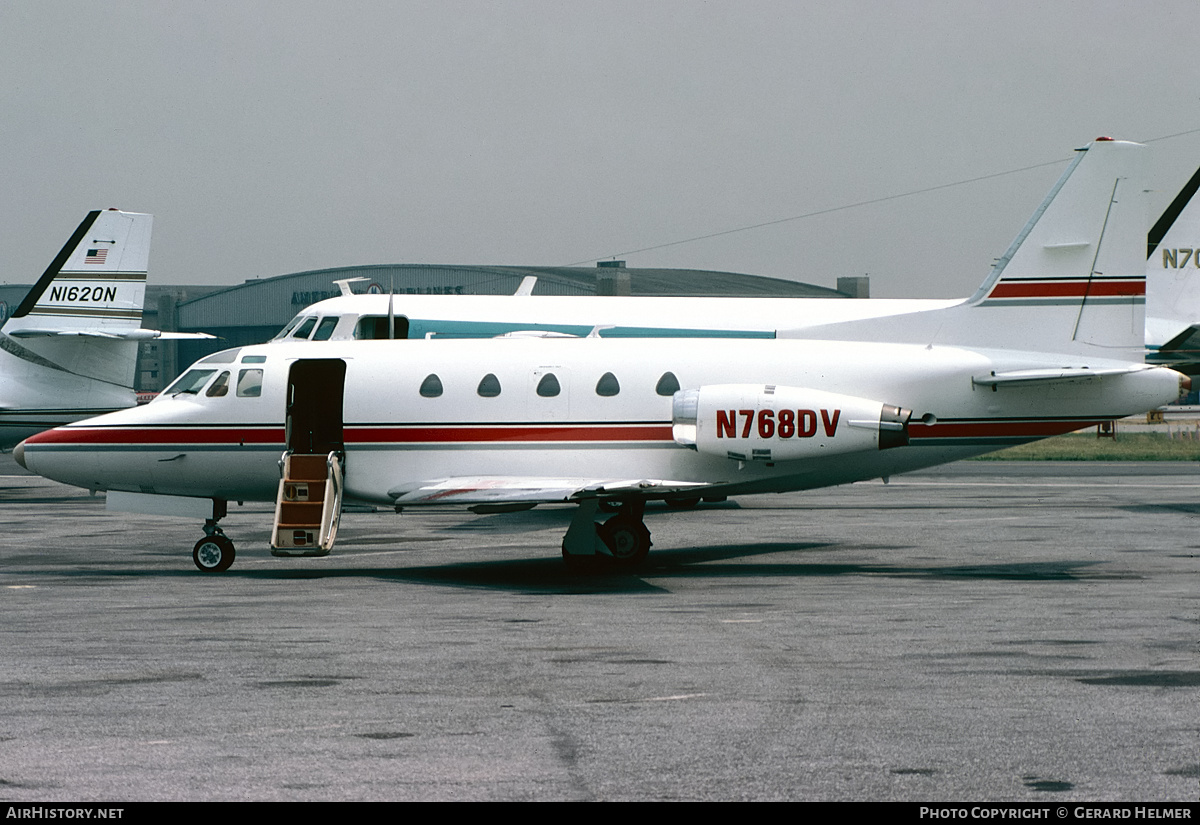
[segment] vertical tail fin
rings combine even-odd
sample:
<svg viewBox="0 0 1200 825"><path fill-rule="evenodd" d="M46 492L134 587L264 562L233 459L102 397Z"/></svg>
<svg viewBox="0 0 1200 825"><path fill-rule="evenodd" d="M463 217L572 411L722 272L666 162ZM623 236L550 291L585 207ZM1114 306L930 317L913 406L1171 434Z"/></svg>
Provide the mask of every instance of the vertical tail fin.
<svg viewBox="0 0 1200 825"><path fill-rule="evenodd" d="M16 367L28 382L42 381L47 375L74 376L115 388L133 388L139 337L149 337L140 331L152 224L152 215L109 210L90 212L0 330L0 349L19 360Z"/></svg>
<svg viewBox="0 0 1200 825"><path fill-rule="evenodd" d="M4 326L5 334L27 335L72 333L118 333L139 329L144 299L152 223L152 215L108 210L90 212Z"/></svg>
<svg viewBox="0 0 1200 825"><path fill-rule="evenodd" d="M1143 145L1101 138L1082 149L974 295L964 303L947 308L801 330L781 337L818 337L1027 350L1139 361L1143 358L1145 279L1144 249L1146 226L1142 158Z"/></svg>
<svg viewBox="0 0 1200 825"><path fill-rule="evenodd" d="M1146 341L1149 359L1179 364L1200 362L1200 293L1200 200L1194 197L1200 186L1200 170L1197 170L1151 229L1147 239L1146 277L1147 281L1146 312Z"/></svg>
<svg viewBox="0 0 1200 825"><path fill-rule="evenodd" d="M1048 323L1057 323L1061 334L1063 321L1074 315L1069 337L1072 342L1112 349L1141 350L1144 337L1145 266L1140 252L1146 225L1144 186L1141 170L1142 145L1100 138L1082 150L971 301L976 306L999 309L1011 323L1025 325L1027 336L1040 331ZM1046 308L1041 312L1002 312L1005 307Z"/></svg>

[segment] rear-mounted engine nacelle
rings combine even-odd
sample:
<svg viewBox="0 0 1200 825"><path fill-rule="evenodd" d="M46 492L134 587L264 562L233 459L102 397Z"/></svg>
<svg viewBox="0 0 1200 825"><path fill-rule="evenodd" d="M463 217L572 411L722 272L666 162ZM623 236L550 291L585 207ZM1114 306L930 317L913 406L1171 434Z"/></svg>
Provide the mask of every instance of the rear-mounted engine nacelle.
<svg viewBox="0 0 1200 825"><path fill-rule="evenodd" d="M782 461L889 448L908 444L911 411L868 399L783 385L711 385L675 393L673 401L673 437L676 442L702 452L740 460Z"/></svg>

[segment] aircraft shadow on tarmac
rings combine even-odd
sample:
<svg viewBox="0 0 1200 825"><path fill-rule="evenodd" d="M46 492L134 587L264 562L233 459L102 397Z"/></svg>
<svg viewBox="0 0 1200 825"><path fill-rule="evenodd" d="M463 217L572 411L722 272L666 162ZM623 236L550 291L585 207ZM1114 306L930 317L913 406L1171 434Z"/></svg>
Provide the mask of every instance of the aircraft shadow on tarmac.
<svg viewBox="0 0 1200 825"><path fill-rule="evenodd" d="M356 567L325 570L311 569L234 569L223 575L249 578L278 579L372 578L394 582L530 592L558 592L566 594L667 592L670 579L689 578L815 578L869 576L939 580L973 580L1068 582L1129 577L1093 569L1101 563L1089 560L1068 560L944 566L752 560L765 555L798 554L835 550L838 546L822 543L766 542L749 544L719 545L653 551L645 566L635 571L616 570L606 558L598 558L592 568L579 571L567 569L560 558L548 557L524 559L487 560L387 569Z"/></svg>
<svg viewBox="0 0 1200 825"><path fill-rule="evenodd" d="M944 581L951 580L1059 582L1137 578L1134 574L1109 573L1095 567L1103 563L1086 559L948 566L751 560L765 555L796 554L836 550L838 546L818 543L767 542L751 544L719 545L653 551L645 566L635 571L616 570L606 557L599 557L589 570L571 570L557 557L473 561L409 567L380 567L350 566L325 569L289 567L286 560L272 560L269 567L236 567L213 578L182 565L171 569L136 569L114 558L75 569L56 569L52 575L74 578L121 577L189 577L217 583L221 581L344 579L373 579L397 583L492 589L528 593L560 593L564 594L669 592L669 580L687 578L721 579L812 578L869 576ZM341 553L338 562L353 565L353 553ZM44 577L45 569L29 574Z"/></svg>

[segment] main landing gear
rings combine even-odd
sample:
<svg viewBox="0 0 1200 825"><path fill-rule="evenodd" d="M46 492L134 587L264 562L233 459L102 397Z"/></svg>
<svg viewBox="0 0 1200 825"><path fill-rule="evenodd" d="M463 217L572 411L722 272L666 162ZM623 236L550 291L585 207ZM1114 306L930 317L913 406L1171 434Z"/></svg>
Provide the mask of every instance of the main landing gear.
<svg viewBox="0 0 1200 825"><path fill-rule="evenodd" d="M222 500L214 500L213 517L206 520L204 527L205 537L198 541L193 550L193 560L199 570L208 573L217 573L227 571L235 561L235 548L233 543L224 533L218 525L218 520L226 515L227 503Z"/></svg>
<svg viewBox="0 0 1200 825"><path fill-rule="evenodd" d="M562 550L564 561L571 569L582 569L606 557L621 570L633 570L644 562L652 545L649 531L643 521L645 502L640 500L622 503L617 514L598 526L593 519L601 504L593 498L581 503L564 540Z"/></svg>

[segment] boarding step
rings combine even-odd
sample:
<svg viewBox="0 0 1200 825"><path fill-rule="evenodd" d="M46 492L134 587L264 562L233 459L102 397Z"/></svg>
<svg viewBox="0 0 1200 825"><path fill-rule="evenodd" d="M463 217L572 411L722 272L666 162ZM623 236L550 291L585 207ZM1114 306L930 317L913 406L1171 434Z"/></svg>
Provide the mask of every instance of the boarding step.
<svg viewBox="0 0 1200 825"><path fill-rule="evenodd" d="M338 452L326 454L285 454L279 488L272 541L272 554L279 556L321 556L329 553L335 541L342 503L342 457Z"/></svg>

